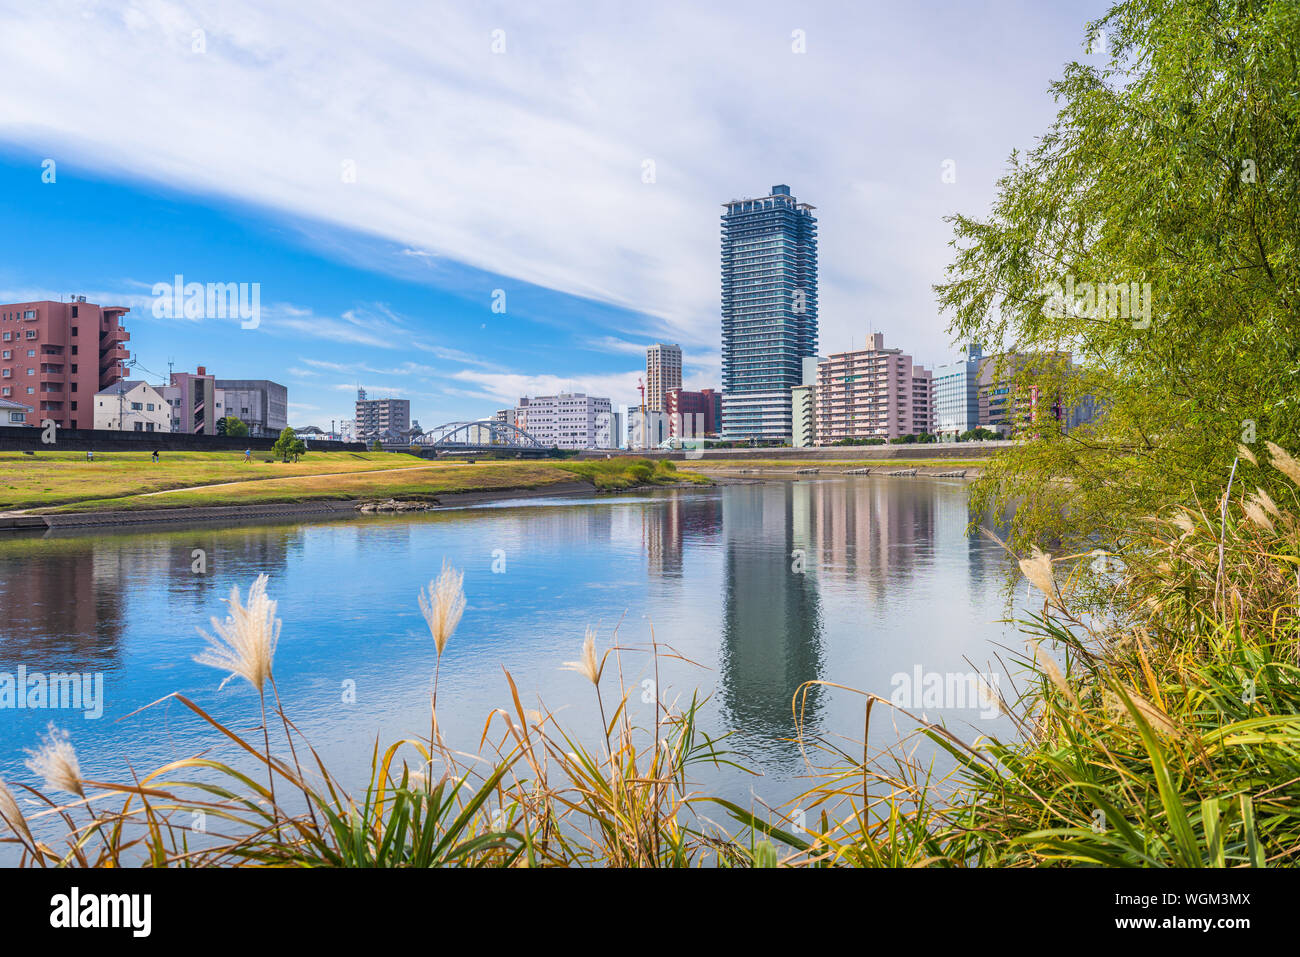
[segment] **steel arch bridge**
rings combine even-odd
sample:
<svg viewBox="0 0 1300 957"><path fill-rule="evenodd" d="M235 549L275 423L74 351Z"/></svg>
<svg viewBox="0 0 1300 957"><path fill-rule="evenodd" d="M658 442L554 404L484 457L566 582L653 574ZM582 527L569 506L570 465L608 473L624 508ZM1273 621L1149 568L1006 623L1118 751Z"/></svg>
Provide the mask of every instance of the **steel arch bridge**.
<svg viewBox="0 0 1300 957"><path fill-rule="evenodd" d="M429 430L412 440L413 445L436 453L453 452L476 452L505 451L532 454L544 454L551 451L533 436L511 424L490 420L452 422Z"/></svg>

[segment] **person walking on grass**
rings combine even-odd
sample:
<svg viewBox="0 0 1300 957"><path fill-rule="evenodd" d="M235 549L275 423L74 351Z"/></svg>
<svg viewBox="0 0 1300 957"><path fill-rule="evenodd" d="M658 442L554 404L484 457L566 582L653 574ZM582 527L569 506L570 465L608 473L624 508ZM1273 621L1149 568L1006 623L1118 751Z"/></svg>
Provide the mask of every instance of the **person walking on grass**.
<svg viewBox="0 0 1300 957"><path fill-rule="evenodd" d="M93 450L88 449L86 455L88 462L93 462Z"/></svg>
<svg viewBox="0 0 1300 957"><path fill-rule="evenodd" d="M156 448L152 453L152 462L156 464L159 462L159 453Z"/></svg>
<svg viewBox="0 0 1300 957"><path fill-rule="evenodd" d="M251 463L251 449L246 449L244 452L244 463Z"/></svg>

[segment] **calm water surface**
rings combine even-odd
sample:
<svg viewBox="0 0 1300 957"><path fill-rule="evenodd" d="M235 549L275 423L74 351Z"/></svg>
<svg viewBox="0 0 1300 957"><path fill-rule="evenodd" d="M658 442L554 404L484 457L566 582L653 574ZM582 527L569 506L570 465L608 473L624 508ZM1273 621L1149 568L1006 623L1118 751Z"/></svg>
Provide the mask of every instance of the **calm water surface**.
<svg viewBox="0 0 1300 957"><path fill-rule="evenodd" d="M132 716L139 709L177 690L237 728L256 725L256 697L244 682L216 691L223 675L191 660L204 644L195 629L226 613L221 599L265 572L284 623L274 669L286 708L340 778L358 785L366 777L372 743L428 732L428 695L436 656L416 596L445 560L464 571L468 607L443 659L438 710L450 744L473 752L490 709L509 706L508 668L530 708L540 697L567 727L595 746L599 723L590 684L559 666L578 657L586 626L597 627L601 649L619 632L633 719L652 719L641 692L653 671L643 648L653 636L696 664L661 661L661 694L670 699L708 693L703 723L710 733L734 732L729 745L760 777L725 771L701 773L699 782L744 803L785 801L804 789L807 770L794 737L791 697L802 682L821 679L889 696L896 673L1002 671L993 657L1016 637L1007 624L1001 551L981 536L966 536L968 487L951 480L845 477L579 499L540 500L417 515L214 528L0 536L0 672L101 672L105 679L105 716L86 721L80 713L0 709L0 779L38 784L21 762L51 718L70 731L87 778L124 781L128 764L141 773L219 743L210 730L174 701ZM863 698L822 689L807 700L808 729L844 743L861 737ZM967 735L1010 730L975 707L927 711ZM873 713L873 744L896 734L886 713ZM207 575L192 572L193 549L207 552ZM611 664L607 700L618 693Z"/></svg>

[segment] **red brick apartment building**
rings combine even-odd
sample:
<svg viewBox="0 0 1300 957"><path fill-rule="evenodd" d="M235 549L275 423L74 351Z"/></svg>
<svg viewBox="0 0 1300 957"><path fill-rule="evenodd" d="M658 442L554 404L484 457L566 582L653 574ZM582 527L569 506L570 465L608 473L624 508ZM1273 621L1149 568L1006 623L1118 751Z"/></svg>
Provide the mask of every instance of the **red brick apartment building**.
<svg viewBox="0 0 1300 957"><path fill-rule="evenodd" d="M86 303L84 296L68 302L41 301L22 303L0 304L0 397L32 408L23 424L36 427L45 419L53 420L60 428L94 428L94 394L124 378L130 334L120 324L129 309Z"/></svg>
<svg viewBox="0 0 1300 957"><path fill-rule="evenodd" d="M681 433L688 437L714 436L721 430L721 393L711 389L693 391L674 388L665 392L665 407L669 420L669 435L676 437Z"/></svg>

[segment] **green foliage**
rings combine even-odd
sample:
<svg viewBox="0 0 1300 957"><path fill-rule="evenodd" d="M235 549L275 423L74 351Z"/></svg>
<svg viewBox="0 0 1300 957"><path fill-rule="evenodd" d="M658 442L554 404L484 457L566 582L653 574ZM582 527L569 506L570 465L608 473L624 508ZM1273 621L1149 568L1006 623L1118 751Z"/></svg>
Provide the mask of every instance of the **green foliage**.
<svg viewBox="0 0 1300 957"><path fill-rule="evenodd" d="M299 456L306 454L307 450L305 442L298 437L293 429L286 426L272 447L272 452L283 461L287 462L292 458L296 460Z"/></svg>
<svg viewBox="0 0 1300 957"><path fill-rule="evenodd" d="M250 432L248 425L238 418L234 416L227 416L217 421L217 434L230 437L247 437Z"/></svg>
<svg viewBox="0 0 1300 957"><path fill-rule="evenodd" d="M581 476L592 482L598 489L609 490L627 489L639 486L676 484L684 482L708 484L706 477L687 471L679 471L671 460L621 456L605 459L575 459L561 463L557 467Z"/></svg>
<svg viewBox="0 0 1300 957"><path fill-rule="evenodd" d="M1021 547L1057 536L1076 542L1099 532L1109 541L1124 541L1136 520L1169 502L1184 501L1194 488L1221 487L1236 443L1267 439L1292 448L1300 441L1300 158L1300 5L1284 0L1243 3L1131 0L1117 4L1088 31L1107 37L1105 65L1071 63L1051 89L1061 106L1055 122L1026 155L1013 154L989 218L953 217L955 258L937 292L958 340L983 342L986 352L1069 350L1081 368L1022 369L1014 376L1017 394L1059 395L1067 406L1090 394L1104 404L1100 421L1065 434L1045 416L1035 418L1034 440L996 459L976 490L979 506L1014 506L1013 543ZM1089 309L1088 287L1149 283L1150 319L1110 294L1106 308ZM1074 282L1073 306L1051 295Z"/></svg>
<svg viewBox="0 0 1300 957"><path fill-rule="evenodd" d="M1002 437L995 431L980 427L961 433L956 440L960 442L997 440Z"/></svg>

